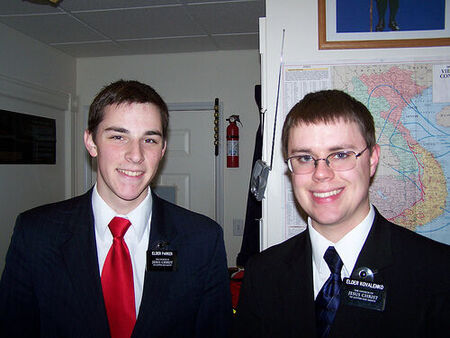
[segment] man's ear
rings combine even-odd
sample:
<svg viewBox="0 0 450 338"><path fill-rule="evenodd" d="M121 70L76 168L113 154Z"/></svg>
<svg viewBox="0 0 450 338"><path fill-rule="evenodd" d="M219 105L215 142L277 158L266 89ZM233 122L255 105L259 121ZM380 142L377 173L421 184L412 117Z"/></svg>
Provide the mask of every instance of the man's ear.
<svg viewBox="0 0 450 338"><path fill-rule="evenodd" d="M162 150L161 157L162 159L164 155L167 148L167 142L168 141L164 140L163 148Z"/></svg>
<svg viewBox="0 0 450 338"><path fill-rule="evenodd" d="M98 155L97 148L97 147L93 139L93 137L91 133L87 130L85 130L84 135L84 140L85 146L87 150L92 157L96 157Z"/></svg>
<svg viewBox="0 0 450 338"><path fill-rule="evenodd" d="M374 144L376 145L372 148L372 152L370 158L370 178L371 176L372 178L375 173L378 165L380 154L380 147L378 144Z"/></svg>

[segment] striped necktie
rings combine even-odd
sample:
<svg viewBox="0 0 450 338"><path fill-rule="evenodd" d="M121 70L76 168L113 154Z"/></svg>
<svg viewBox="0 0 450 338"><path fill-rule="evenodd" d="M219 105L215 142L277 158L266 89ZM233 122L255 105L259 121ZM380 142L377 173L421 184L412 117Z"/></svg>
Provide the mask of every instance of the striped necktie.
<svg viewBox="0 0 450 338"><path fill-rule="evenodd" d="M325 283L317 296L315 301L316 313L317 337L327 337L336 314L339 304L340 287L342 286L341 276L340 276L343 263L334 247L329 246L324 255L324 259L328 265L331 272L330 276Z"/></svg>

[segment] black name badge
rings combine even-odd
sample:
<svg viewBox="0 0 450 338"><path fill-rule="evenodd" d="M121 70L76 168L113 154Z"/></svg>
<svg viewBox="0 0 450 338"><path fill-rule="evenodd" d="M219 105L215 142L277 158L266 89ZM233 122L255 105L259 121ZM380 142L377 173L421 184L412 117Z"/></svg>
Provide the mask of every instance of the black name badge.
<svg viewBox="0 0 450 338"><path fill-rule="evenodd" d="M147 270L152 271L176 271L177 267L176 257L177 255L176 251L170 250L152 250L147 252Z"/></svg>
<svg viewBox="0 0 450 338"><path fill-rule="evenodd" d="M384 311L385 306L386 294L386 289L384 285L375 283L370 281L365 281L354 279L344 278L342 287L341 292L341 302L344 304L380 311Z"/></svg>

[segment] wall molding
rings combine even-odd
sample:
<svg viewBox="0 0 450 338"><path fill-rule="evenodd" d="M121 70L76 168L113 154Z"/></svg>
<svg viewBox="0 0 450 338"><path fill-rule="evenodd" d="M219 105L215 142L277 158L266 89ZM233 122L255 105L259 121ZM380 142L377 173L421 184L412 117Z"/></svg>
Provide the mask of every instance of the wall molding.
<svg viewBox="0 0 450 338"><path fill-rule="evenodd" d="M71 94L47 88L43 86L17 79L1 74L0 75L0 95L48 107L65 112L71 110Z"/></svg>
<svg viewBox="0 0 450 338"><path fill-rule="evenodd" d="M72 132L73 117L72 114L72 94L52 89L8 76L0 74L0 97L11 98L19 102L35 105L52 109L56 111L59 117L63 119L64 139L56 142L63 142L64 146L64 163L58 163L65 167L65 185L64 190L66 198L72 197L72 193L74 190L74 181L73 168L72 164L76 163L76 159L72 158L73 139Z"/></svg>
<svg viewBox="0 0 450 338"><path fill-rule="evenodd" d="M212 102L187 102L171 103L167 103L168 108L169 112L172 111L207 111L209 112L214 110L214 101L210 101Z"/></svg>

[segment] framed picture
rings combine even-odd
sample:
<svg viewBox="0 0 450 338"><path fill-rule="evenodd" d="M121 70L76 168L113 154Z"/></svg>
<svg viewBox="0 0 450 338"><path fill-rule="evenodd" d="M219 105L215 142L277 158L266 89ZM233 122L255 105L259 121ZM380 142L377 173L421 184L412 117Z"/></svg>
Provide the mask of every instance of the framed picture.
<svg viewBox="0 0 450 338"><path fill-rule="evenodd" d="M13 112L0 109L0 164L56 164L56 120L38 116Z"/></svg>
<svg viewBox="0 0 450 338"><path fill-rule="evenodd" d="M410 0L406 1L396 0L318 0L319 44L319 49L323 50L330 49L388 48L405 47L450 46L450 0L432 0L428 1L418 0Z"/></svg>

